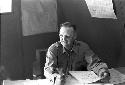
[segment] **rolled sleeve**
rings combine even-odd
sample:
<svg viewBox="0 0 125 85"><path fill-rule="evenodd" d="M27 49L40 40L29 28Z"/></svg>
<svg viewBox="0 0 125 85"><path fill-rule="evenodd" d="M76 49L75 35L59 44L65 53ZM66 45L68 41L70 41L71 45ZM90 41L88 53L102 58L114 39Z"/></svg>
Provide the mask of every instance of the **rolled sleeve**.
<svg viewBox="0 0 125 85"><path fill-rule="evenodd" d="M89 47L90 46L86 46L86 50L84 54L85 54L85 59L88 65L87 64L87 69L92 71L96 73L98 76L99 74L102 69L106 69L107 71L108 67L107 64L102 61Z"/></svg>
<svg viewBox="0 0 125 85"><path fill-rule="evenodd" d="M46 57L46 61L44 69L44 73L45 77L51 80L54 80L54 76L55 78L54 73L56 73L56 69L55 71L56 67L57 63L56 65L57 58L56 60L57 53L56 55L56 49L54 45L50 46L50 47L47 52Z"/></svg>

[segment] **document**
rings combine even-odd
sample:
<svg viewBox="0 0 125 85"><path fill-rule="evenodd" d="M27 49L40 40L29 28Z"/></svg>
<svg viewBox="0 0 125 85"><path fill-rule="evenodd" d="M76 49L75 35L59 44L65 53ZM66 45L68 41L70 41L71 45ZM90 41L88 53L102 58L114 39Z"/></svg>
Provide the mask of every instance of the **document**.
<svg viewBox="0 0 125 85"><path fill-rule="evenodd" d="M0 13L5 13L13 11L12 10L12 0L0 0Z"/></svg>
<svg viewBox="0 0 125 85"><path fill-rule="evenodd" d="M100 76L99 78L93 71L69 71L70 74L74 77L81 83L90 83L95 82L99 80L100 80Z"/></svg>
<svg viewBox="0 0 125 85"><path fill-rule="evenodd" d="M111 78L110 81L110 83L114 84L125 83L125 75L121 73L113 68L111 69L109 69Z"/></svg>
<svg viewBox="0 0 125 85"><path fill-rule="evenodd" d="M117 18L114 12L112 0L85 0L88 7L90 13L92 17L103 18L110 18L117 19Z"/></svg>
<svg viewBox="0 0 125 85"><path fill-rule="evenodd" d="M35 35L38 34L45 33L56 32L57 30L57 4L56 0L21 0L21 6L22 18L21 16L22 20L22 30L23 36Z"/></svg>

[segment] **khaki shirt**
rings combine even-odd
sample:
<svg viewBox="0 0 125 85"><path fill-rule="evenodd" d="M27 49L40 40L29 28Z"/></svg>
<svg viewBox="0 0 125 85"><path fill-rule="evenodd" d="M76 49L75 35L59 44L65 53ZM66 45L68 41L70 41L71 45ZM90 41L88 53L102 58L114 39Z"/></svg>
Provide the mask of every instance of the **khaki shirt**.
<svg viewBox="0 0 125 85"><path fill-rule="evenodd" d="M46 61L44 69L44 73L45 77L50 79L52 80L54 79L53 74L55 73L59 73L61 72L65 74L68 74L69 71L73 71L84 70L81 68L87 67L87 70L91 70L95 72L97 74L98 74L100 69L103 68L108 68L106 64L103 62L101 60L89 47L86 43L79 41L75 41L71 50L69 51L64 48L61 44L60 42L57 42L51 45L48 49L46 56Z"/></svg>

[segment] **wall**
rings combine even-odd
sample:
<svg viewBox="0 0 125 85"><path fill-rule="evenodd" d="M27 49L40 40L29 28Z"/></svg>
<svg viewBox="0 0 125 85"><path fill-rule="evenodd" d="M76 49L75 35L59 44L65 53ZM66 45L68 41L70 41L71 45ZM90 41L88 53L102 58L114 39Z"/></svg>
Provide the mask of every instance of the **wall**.
<svg viewBox="0 0 125 85"><path fill-rule="evenodd" d="M69 21L75 24L76 24L78 31L78 40L80 40L84 41L89 44L91 49L101 57L101 59L108 63L109 67L115 67L120 66L119 61L121 52L122 42L122 34L121 36L123 29L123 25L119 19L117 20L110 19L106 19L92 18L86 5L85 0L58 0L59 10L61 10L57 12L59 12L60 19L59 17L59 23L61 23L65 21ZM125 67L125 64L124 65Z"/></svg>
<svg viewBox="0 0 125 85"><path fill-rule="evenodd" d="M118 66L120 67L124 67L125 65L125 61L124 63L125 57L125 25L122 32L122 43L121 56L119 58Z"/></svg>
<svg viewBox="0 0 125 85"><path fill-rule="evenodd" d="M1 60L2 65L4 65L8 73L12 80L13 79L25 79L29 78L32 79L32 65L35 59L36 55L36 49L39 49L48 48L50 44L55 43L53 42L57 41L58 37L57 33L48 33L35 35L27 36L24 37L22 34L22 30L21 13L21 0L12 0L13 3L12 10L14 12L10 13L5 13L1 15L1 25L2 23L1 30Z"/></svg>
<svg viewBox="0 0 125 85"><path fill-rule="evenodd" d="M21 34L22 36L21 22L20 15L21 17L20 4L20 0L13 0L12 3L13 4L12 8L12 12L10 13L5 13L1 14L1 63L5 68L7 73L11 79L23 79L24 74L23 76L24 71L23 66L24 66L23 64L23 60L22 43L22 38Z"/></svg>
<svg viewBox="0 0 125 85"><path fill-rule="evenodd" d="M0 15L0 49L1 47L1 13ZM1 56L0 57L0 66L1 64ZM0 50L0 55L1 55L1 51Z"/></svg>

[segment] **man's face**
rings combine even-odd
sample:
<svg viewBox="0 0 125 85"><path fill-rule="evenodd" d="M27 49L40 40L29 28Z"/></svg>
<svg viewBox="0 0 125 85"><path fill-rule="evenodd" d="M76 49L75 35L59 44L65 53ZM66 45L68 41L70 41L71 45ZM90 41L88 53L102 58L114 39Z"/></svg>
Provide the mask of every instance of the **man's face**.
<svg viewBox="0 0 125 85"><path fill-rule="evenodd" d="M76 36L72 27L61 27L59 34L60 40L60 41L63 46L64 47L68 49L70 48L73 43L73 42L76 38Z"/></svg>

